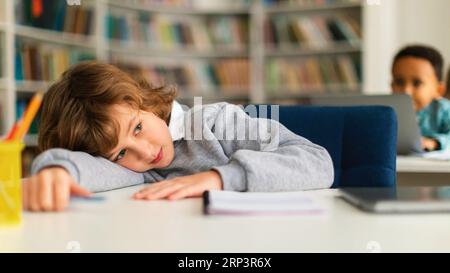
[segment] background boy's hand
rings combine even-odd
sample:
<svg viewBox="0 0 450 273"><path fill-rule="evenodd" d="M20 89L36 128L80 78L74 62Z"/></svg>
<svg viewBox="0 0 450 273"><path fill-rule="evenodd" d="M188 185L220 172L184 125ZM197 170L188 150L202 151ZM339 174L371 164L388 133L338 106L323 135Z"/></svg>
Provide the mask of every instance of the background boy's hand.
<svg viewBox="0 0 450 273"><path fill-rule="evenodd" d="M208 171L192 175L179 177L152 184L138 192L132 197L136 199L149 200L165 199L174 200L189 197L200 197L204 191L211 190L222 190L223 184L219 173L215 171Z"/></svg>
<svg viewBox="0 0 450 273"><path fill-rule="evenodd" d="M70 197L71 194L86 197L91 195L91 193L77 184L69 173L63 167L49 167L40 171L37 175L24 179L22 184L23 206L24 209L34 211L61 211L65 209L69 203Z"/></svg>
<svg viewBox="0 0 450 273"><path fill-rule="evenodd" d="M438 149L439 147L439 143L434 139L423 137L421 139L421 144L423 149L427 151L433 151Z"/></svg>

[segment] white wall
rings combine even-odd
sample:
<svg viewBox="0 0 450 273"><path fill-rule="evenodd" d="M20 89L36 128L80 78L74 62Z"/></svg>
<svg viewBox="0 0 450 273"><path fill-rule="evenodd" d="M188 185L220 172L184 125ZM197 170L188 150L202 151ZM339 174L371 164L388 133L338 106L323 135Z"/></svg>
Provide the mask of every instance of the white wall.
<svg viewBox="0 0 450 273"><path fill-rule="evenodd" d="M379 5L367 5L365 8L365 33L366 33L364 54L365 82L365 93L388 93L390 90L389 84L390 80L390 71L392 59L396 52L402 47L408 44L415 43L419 43L431 45L439 50L443 55L446 61L446 70L450 63L450 0L379 0Z"/></svg>

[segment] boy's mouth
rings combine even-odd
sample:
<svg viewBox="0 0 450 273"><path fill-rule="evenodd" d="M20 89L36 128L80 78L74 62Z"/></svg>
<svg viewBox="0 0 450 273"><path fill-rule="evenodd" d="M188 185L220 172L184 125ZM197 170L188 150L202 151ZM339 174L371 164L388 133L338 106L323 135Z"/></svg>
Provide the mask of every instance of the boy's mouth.
<svg viewBox="0 0 450 273"><path fill-rule="evenodd" d="M155 159L150 163L152 164L157 164L163 157L162 146L158 154Z"/></svg>

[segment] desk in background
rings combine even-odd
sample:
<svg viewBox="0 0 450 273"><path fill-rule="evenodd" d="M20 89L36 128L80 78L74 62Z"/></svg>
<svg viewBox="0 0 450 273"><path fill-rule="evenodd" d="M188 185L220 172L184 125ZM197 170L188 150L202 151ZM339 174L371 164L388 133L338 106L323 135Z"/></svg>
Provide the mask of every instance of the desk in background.
<svg viewBox="0 0 450 273"><path fill-rule="evenodd" d="M450 218L448 214L421 215L378 215L365 213L355 208L339 198L337 190L308 191L307 194L326 208L326 214L310 216L245 217L231 216L203 216L202 211L202 200L198 198L178 201L158 201L148 202L131 200L130 196L142 186L101 193L108 199L102 203L73 203L68 211L61 213L25 213L23 227L15 229L0 229L0 252L68 252L72 250L84 252L331 252L362 252L379 251L383 252L412 251L425 251L450 252Z"/></svg>
<svg viewBox="0 0 450 273"><path fill-rule="evenodd" d="M404 156L397 156L397 185L402 186L450 186L450 161L445 161L421 158L422 157Z"/></svg>

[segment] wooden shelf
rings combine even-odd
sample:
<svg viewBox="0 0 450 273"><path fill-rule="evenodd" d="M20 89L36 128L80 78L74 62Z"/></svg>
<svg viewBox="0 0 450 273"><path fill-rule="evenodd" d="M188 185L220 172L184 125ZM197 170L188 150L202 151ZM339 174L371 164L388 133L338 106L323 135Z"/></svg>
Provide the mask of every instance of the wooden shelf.
<svg viewBox="0 0 450 273"><path fill-rule="evenodd" d="M184 100L193 100L194 97L201 97L205 100L249 100L250 96L249 88L238 88L240 87L233 88L213 87L207 90L195 89L187 87L177 87L179 95L177 99Z"/></svg>
<svg viewBox="0 0 450 273"><path fill-rule="evenodd" d="M203 9L191 7L171 7L160 5L161 6L156 5L152 6L148 5L136 4L132 4L125 2L112 1L108 1L108 3L111 7L127 9L142 11L153 13L159 13L181 15L231 15L241 14L243 15L250 13L250 7L239 7L241 6L219 9Z"/></svg>
<svg viewBox="0 0 450 273"><path fill-rule="evenodd" d="M238 49L220 48L209 51L201 51L197 49L176 49L178 48L170 49L164 49L160 47L156 48L142 43L136 43L128 45L120 44L120 42L115 41L110 43L109 50L111 53L124 54L139 55L143 55L151 57L165 57L188 58L242 58L250 56L247 49Z"/></svg>
<svg viewBox="0 0 450 273"><path fill-rule="evenodd" d="M49 88L52 83L51 82L41 81L32 81L25 80L21 81L16 81L16 90L17 92L28 93L34 93L38 91L42 91L44 92Z"/></svg>
<svg viewBox="0 0 450 273"><path fill-rule="evenodd" d="M305 13L316 12L329 11L334 12L338 10L347 9L358 8L362 8L362 3L345 3L343 4L331 4L320 6L310 6L286 5L270 6L265 8L265 12L268 14L291 13Z"/></svg>
<svg viewBox="0 0 450 273"><path fill-rule="evenodd" d="M293 45L286 45L275 48L270 46L264 50L267 57L283 57L300 56L323 55L349 54L362 52L362 45L355 43L355 45L350 45L347 43L337 43L335 44L330 44L329 46L321 48L311 48L303 47L303 48Z"/></svg>
<svg viewBox="0 0 450 273"><path fill-rule="evenodd" d="M250 99L249 95L229 95L229 96L221 94L217 95L198 95L180 94L177 98L177 100L185 102L191 102L193 103L194 96L199 97L201 96L203 101L246 101L250 100Z"/></svg>
<svg viewBox="0 0 450 273"><path fill-rule="evenodd" d="M361 84L358 84L354 91L346 86L340 86L327 87L320 89L299 90L294 92L294 90L280 88L282 89L276 89L276 95L274 92L275 90L267 90L267 99L271 100L296 99L302 99L307 98L312 96L317 97L335 95L344 95L357 94L361 94Z"/></svg>
<svg viewBox="0 0 450 273"><path fill-rule="evenodd" d="M94 50L96 47L95 43L95 39L93 36L89 36L64 32L60 32L32 27L19 25L15 25L15 34L18 36L31 39L43 41L51 43L60 44L79 47L89 48Z"/></svg>

